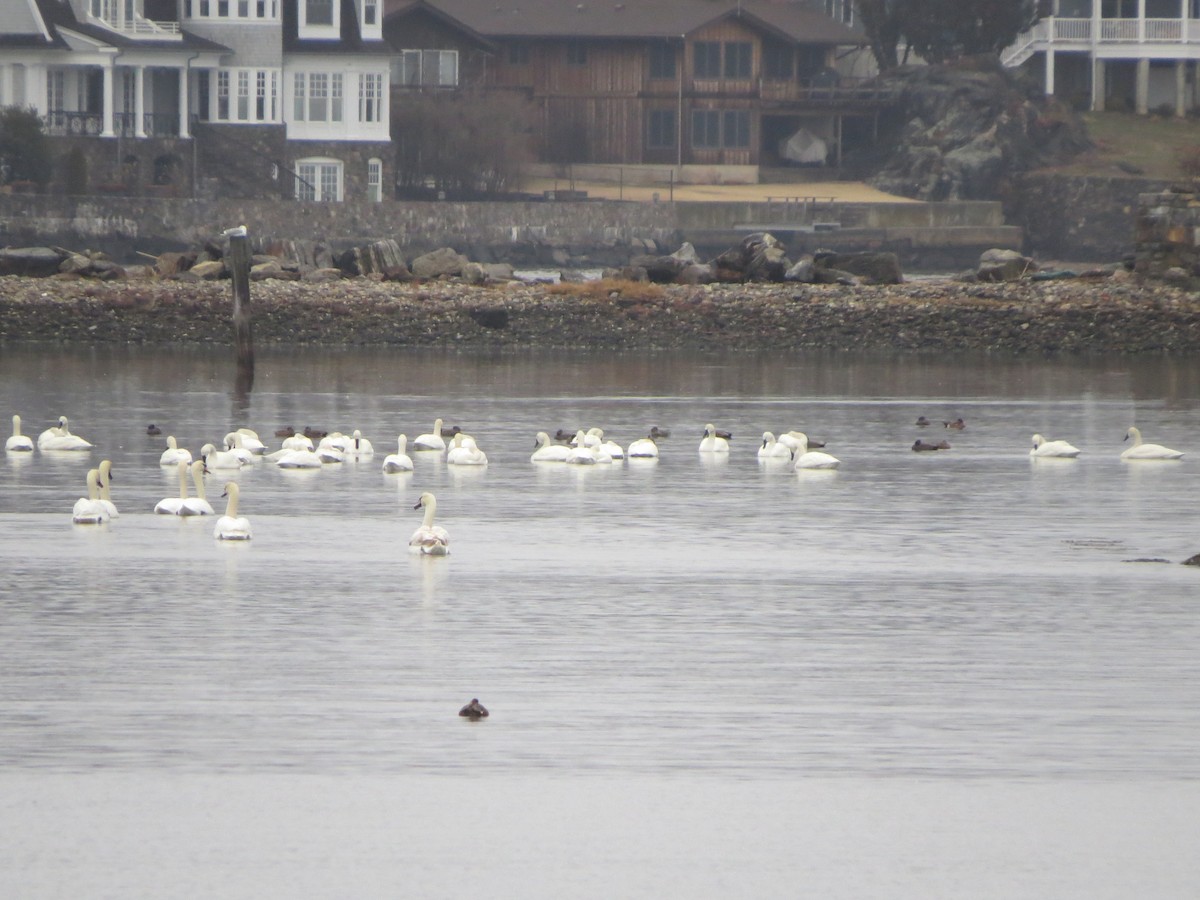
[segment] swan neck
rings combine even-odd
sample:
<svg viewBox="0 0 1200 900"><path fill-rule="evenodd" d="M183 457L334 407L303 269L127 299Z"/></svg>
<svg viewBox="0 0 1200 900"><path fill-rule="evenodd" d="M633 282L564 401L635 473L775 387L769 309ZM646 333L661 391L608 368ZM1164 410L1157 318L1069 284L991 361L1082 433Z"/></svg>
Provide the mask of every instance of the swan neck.
<svg viewBox="0 0 1200 900"><path fill-rule="evenodd" d="M98 488L99 473L97 469L91 469L87 475L87 483L89 500L96 501L99 499L99 486Z"/></svg>
<svg viewBox="0 0 1200 900"><path fill-rule="evenodd" d="M187 481L186 476L188 467L186 462L180 461L177 465L179 480L180 499L184 500L188 499L187 486Z"/></svg>
<svg viewBox="0 0 1200 900"><path fill-rule="evenodd" d="M226 512L226 516L230 518L237 518L238 506L238 496L239 492L236 483L230 482L226 488L228 495Z"/></svg>
<svg viewBox="0 0 1200 900"><path fill-rule="evenodd" d="M429 497L424 503L425 510L423 520L423 528L430 528L433 524L436 508L436 501L433 497Z"/></svg>
<svg viewBox="0 0 1200 900"><path fill-rule="evenodd" d="M203 461L197 461L191 467L193 482L194 483L197 497L202 500L206 500L206 494L202 475Z"/></svg>
<svg viewBox="0 0 1200 900"><path fill-rule="evenodd" d="M14 414L12 418L13 426L13 437L19 437L21 434L21 423L20 416Z"/></svg>

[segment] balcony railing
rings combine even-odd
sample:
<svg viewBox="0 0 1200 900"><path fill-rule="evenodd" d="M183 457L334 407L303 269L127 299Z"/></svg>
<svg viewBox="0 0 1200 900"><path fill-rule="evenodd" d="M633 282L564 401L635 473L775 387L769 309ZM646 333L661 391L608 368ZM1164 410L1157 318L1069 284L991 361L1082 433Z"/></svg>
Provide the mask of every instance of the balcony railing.
<svg viewBox="0 0 1200 900"><path fill-rule="evenodd" d="M1099 43L1161 43L1182 42L1189 39L1190 23L1200 24L1195 20L1180 18L1105 18L1101 19L1053 17L1043 21L1050 23L1048 43L1069 45L1092 44L1095 32L1094 25L1098 20L1099 26L1097 38ZM1047 40L1045 31L1038 24L1032 31L1035 40Z"/></svg>
<svg viewBox="0 0 1200 900"><path fill-rule="evenodd" d="M103 131L103 117L101 113L55 110L50 110L44 117L46 133L53 136L100 136ZM144 136L150 138L174 137L179 135L179 116L172 113L143 113ZM115 135L132 138L137 136L135 126L137 118L135 113L114 113L113 118L113 130Z"/></svg>
<svg viewBox="0 0 1200 900"><path fill-rule="evenodd" d="M89 18L94 22L124 35L144 39L181 40L181 34L180 23L172 21L155 21L136 15L131 19L120 17L106 17L90 16Z"/></svg>

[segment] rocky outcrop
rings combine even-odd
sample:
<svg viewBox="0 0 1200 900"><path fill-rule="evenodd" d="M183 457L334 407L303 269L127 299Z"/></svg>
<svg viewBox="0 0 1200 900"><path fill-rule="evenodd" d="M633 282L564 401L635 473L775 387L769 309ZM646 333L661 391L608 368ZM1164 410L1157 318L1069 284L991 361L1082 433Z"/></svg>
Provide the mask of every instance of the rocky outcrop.
<svg viewBox="0 0 1200 900"><path fill-rule="evenodd" d="M1011 192L1014 179L1023 172L1070 158L1090 145L1081 117L1059 101L1027 90L994 59L978 58L941 66L906 67L878 78L880 85L897 90L899 100L881 121L881 134L876 146L889 148L886 157L867 161L876 169L869 182L888 192L926 201L1004 199Z"/></svg>

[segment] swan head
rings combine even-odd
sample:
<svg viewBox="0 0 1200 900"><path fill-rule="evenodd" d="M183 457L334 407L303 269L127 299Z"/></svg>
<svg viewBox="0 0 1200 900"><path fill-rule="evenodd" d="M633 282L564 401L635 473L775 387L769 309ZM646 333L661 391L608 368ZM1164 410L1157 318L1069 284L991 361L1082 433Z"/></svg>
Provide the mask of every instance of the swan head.
<svg viewBox="0 0 1200 900"><path fill-rule="evenodd" d="M1034 449L1040 447L1045 441L1044 437L1040 434L1034 434L1032 437L1032 444Z"/></svg>
<svg viewBox="0 0 1200 900"><path fill-rule="evenodd" d="M111 482L114 480L111 474L112 466L112 462L107 459L101 461L98 468L99 477L105 482Z"/></svg>
<svg viewBox="0 0 1200 900"><path fill-rule="evenodd" d="M1130 440L1132 439L1135 445L1141 443L1141 434L1139 429L1135 426L1131 426L1127 431L1124 440Z"/></svg>
<svg viewBox="0 0 1200 900"><path fill-rule="evenodd" d="M549 443L550 439L548 433L544 431L539 431L536 436L535 442L535 446L541 446Z"/></svg>
<svg viewBox="0 0 1200 900"><path fill-rule="evenodd" d="M239 495L240 490L238 485L235 481L230 481L225 484L224 490L222 494L222 498L229 498L236 501Z"/></svg>
<svg viewBox="0 0 1200 900"><path fill-rule="evenodd" d="M440 434L443 426L443 418L437 418L434 423L433 432L435 435Z"/></svg>
<svg viewBox="0 0 1200 900"><path fill-rule="evenodd" d="M420 509L435 505L436 501L434 495L429 492L425 492L420 495L420 497L412 509Z"/></svg>
<svg viewBox="0 0 1200 900"><path fill-rule="evenodd" d="M776 439L774 434L769 431L765 431L762 436L762 446L764 447L768 445L768 443L773 443Z"/></svg>
<svg viewBox="0 0 1200 900"><path fill-rule="evenodd" d="M715 436L715 426L712 423L706 424L703 437L711 437Z"/></svg>
<svg viewBox="0 0 1200 900"><path fill-rule="evenodd" d="M216 454L216 448L211 442L203 446L200 451L201 457L206 460L210 455Z"/></svg>

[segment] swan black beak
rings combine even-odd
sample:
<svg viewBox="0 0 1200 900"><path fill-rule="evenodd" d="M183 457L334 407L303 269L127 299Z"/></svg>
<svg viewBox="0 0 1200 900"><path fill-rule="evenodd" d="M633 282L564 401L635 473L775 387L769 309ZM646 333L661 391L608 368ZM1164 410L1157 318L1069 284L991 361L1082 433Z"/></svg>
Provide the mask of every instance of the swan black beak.
<svg viewBox="0 0 1200 900"><path fill-rule="evenodd" d="M419 499L418 502L414 505L413 509L421 509L423 505L421 501Z"/></svg>

